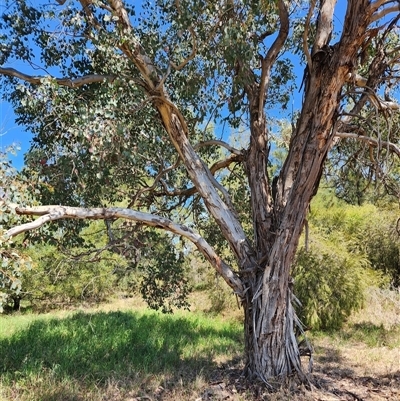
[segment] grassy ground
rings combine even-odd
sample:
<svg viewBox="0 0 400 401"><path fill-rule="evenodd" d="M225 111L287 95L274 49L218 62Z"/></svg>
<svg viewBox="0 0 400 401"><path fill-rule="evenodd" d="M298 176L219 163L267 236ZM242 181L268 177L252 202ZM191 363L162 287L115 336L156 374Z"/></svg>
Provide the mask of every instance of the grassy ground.
<svg viewBox="0 0 400 401"><path fill-rule="evenodd" d="M226 312L217 317L205 313L209 306L202 293L193 296L194 311L165 315L148 311L139 299L118 300L95 308L81 308L71 311L61 311L44 314L20 314L0 317L0 400L42 401L61 400L69 401L104 400L127 401L150 400L232 400L236 401L271 400L400 400L400 294L370 291L366 309L354 316L343 331L331 334L310 333L315 349L313 391L302 389L289 393L284 389L272 394L259 385L246 383L240 376L242 340L242 329L238 312Z"/></svg>

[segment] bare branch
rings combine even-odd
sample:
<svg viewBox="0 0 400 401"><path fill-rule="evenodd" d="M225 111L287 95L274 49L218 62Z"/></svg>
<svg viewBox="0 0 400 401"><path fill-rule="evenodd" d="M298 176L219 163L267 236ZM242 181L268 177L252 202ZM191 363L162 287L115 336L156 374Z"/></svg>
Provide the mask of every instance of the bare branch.
<svg viewBox="0 0 400 401"><path fill-rule="evenodd" d="M307 65L310 72L312 68L312 61L310 53L308 47L307 39L308 39L309 28L312 14L315 7L316 1L317 0L312 0L307 14L303 33L302 37L302 41L303 49L307 62Z"/></svg>
<svg viewBox="0 0 400 401"><path fill-rule="evenodd" d="M371 4L371 9L373 13L375 11L382 6L386 4L388 4L396 2L398 0L376 0L375 2Z"/></svg>
<svg viewBox="0 0 400 401"><path fill-rule="evenodd" d="M320 50L324 46L329 44L332 33L333 27L332 23L334 10L335 6L337 0L325 0L320 3L322 3L318 20L316 36L313 48L313 55Z"/></svg>
<svg viewBox="0 0 400 401"><path fill-rule="evenodd" d="M399 3L390 7L385 8L376 13L372 15L371 22L372 23L381 19L387 15L391 13L397 12L400 11L400 5Z"/></svg>
<svg viewBox="0 0 400 401"><path fill-rule="evenodd" d="M347 76L347 82L351 82L355 84L355 85L359 87L365 88L370 92L364 94L370 98L372 104L376 107L380 109L387 110L400 110L400 104L396 102L392 101L387 101L380 98L373 90L373 89L367 86L368 80L360 75L356 73L349 73Z"/></svg>
<svg viewBox="0 0 400 401"><path fill-rule="evenodd" d="M336 132L335 136L339 138L348 139L354 139L365 142L374 147L385 147L387 148L398 156L400 157L400 148L395 144L391 142L383 141L366 136L360 135L355 133L337 132Z"/></svg>
<svg viewBox="0 0 400 401"><path fill-rule="evenodd" d="M206 141L200 142L194 146L195 151L196 150L202 147L207 146L213 145L220 146L225 148L232 153L236 155L240 156L244 153L242 151L237 149L233 147L227 143L223 141L219 140L210 140Z"/></svg>
<svg viewBox="0 0 400 401"><path fill-rule="evenodd" d="M148 192L154 191L154 190L164 175L178 167L182 159L178 158L178 160L172 165L164 169L160 169L160 170L156 177L155 177L152 185L148 187L142 189L137 192L130 203L129 203L128 207L132 207L136 202L139 197L145 193Z"/></svg>
<svg viewBox="0 0 400 401"><path fill-rule="evenodd" d="M211 173L214 174L218 171L224 168L226 168L233 163L236 163L244 161L244 155L242 154L239 155L233 154L223 160L221 160L213 164L210 168Z"/></svg>
<svg viewBox="0 0 400 401"><path fill-rule="evenodd" d="M270 75L271 70L274 63L287 38L289 31L289 18L287 9L285 4L283 0L279 0L278 5L279 16L280 22L280 27L279 32L277 37L268 51L266 57L262 59L262 72L259 93L259 103L258 118L261 119L263 115L262 111L264 106L264 101L266 92L268 87Z"/></svg>
<svg viewBox="0 0 400 401"><path fill-rule="evenodd" d="M190 55L182 62L178 65L174 64L171 60L170 62L170 64L175 70L179 71L183 69L191 60L193 60L196 55L197 52L196 41L195 33L192 27L188 27L190 28L188 29L191 35L192 39L192 50Z"/></svg>
<svg viewBox="0 0 400 401"><path fill-rule="evenodd" d="M168 219L156 215L128 209L120 208L87 208L56 206L50 206L22 207L16 207L15 210L18 214L23 215L40 216L39 218L31 222L20 225L9 230L5 233L8 237L12 237L27 231L35 229L44 225L45 223L62 219L85 219L104 220L120 218L138 222L145 225L165 230L183 237L191 241L225 280L230 287L241 297L243 296L243 287L241 281L235 274L230 266L219 257L211 246L197 233L188 227L174 222Z"/></svg>
<svg viewBox="0 0 400 401"><path fill-rule="evenodd" d="M98 83L106 81L111 82L115 80L117 76L107 75L91 74L77 78L58 78L43 76L33 76L22 73L12 68L0 68L0 74L20 79L35 85L42 84L44 80L49 78L54 81L61 86L65 86L71 88L75 88L80 87L87 84Z"/></svg>

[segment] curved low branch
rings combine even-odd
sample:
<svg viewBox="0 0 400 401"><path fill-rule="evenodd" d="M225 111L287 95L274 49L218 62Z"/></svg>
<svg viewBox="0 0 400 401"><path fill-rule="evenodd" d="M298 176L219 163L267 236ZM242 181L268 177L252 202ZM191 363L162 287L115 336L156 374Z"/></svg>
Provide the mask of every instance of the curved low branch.
<svg viewBox="0 0 400 401"><path fill-rule="evenodd" d="M335 136L339 138L348 139L353 139L365 142L374 147L378 147L378 146L387 148L398 156L400 157L400 148L395 144L391 142L385 141L380 141L376 139L366 136L360 135L355 133L337 132L336 132Z"/></svg>
<svg viewBox="0 0 400 401"><path fill-rule="evenodd" d="M88 84L97 83L107 81L111 82L115 80L116 76L111 75L91 74L76 78L58 78L43 76L34 76L26 74L12 68L0 68L0 74L20 79L35 85L40 84L47 78L54 80L57 84L71 88L76 88Z"/></svg>
<svg viewBox="0 0 400 401"><path fill-rule="evenodd" d="M235 274L229 265L221 259L203 237L188 227L174 222L168 219L156 215L128 209L115 207L107 208L86 208L59 206L53 205L47 206L25 207L17 207L13 205L17 214L23 215L40 216L39 218L31 222L12 228L6 232L7 236L12 237L22 233L28 231L38 228L49 222L64 219L86 219L105 220L119 218L131 220L149 226L162 229L181 236L192 242L217 271L225 280L238 296L242 297L244 292L241 280Z"/></svg>

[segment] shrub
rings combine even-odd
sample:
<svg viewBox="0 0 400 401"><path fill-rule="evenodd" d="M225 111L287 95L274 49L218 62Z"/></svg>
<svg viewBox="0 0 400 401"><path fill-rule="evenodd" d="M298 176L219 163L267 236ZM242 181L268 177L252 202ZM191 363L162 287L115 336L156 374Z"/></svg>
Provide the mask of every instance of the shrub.
<svg viewBox="0 0 400 401"><path fill-rule="evenodd" d="M362 306L364 298L364 289L367 284L365 276L372 273L367 269L368 261L359 255L350 254L344 249L331 250L327 245L318 244L313 246L307 253L303 247L298 253L293 272L295 294L301 304L297 308L298 315L304 324L308 327L319 330L332 330L340 328L352 312Z"/></svg>

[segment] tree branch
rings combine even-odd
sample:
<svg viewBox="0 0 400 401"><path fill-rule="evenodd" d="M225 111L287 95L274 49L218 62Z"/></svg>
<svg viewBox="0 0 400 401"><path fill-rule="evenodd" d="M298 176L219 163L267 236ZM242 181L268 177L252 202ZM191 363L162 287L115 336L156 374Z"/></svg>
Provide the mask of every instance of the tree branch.
<svg viewBox="0 0 400 401"><path fill-rule="evenodd" d="M316 0L312 0L310 4L308 12L306 18L304 29L302 37L302 44L304 53L306 58L308 69L310 72L312 68L312 61L310 53L308 47L308 42L307 44L309 28L312 14L315 7Z"/></svg>
<svg viewBox="0 0 400 401"><path fill-rule="evenodd" d="M214 163L210 168L210 172L214 175L218 171L224 168L227 168L230 164L244 161L244 157L242 154L238 155L234 154L235 155L231 155L225 159L219 161ZM164 186L165 191L155 193L155 195L160 196L166 195L171 196L190 196L198 192L196 188L197 187L193 187L182 190L178 190L180 189L170 191ZM220 188L220 184L218 183L217 189L221 190ZM212 142L214 141L209 141Z"/></svg>
<svg viewBox="0 0 400 401"><path fill-rule="evenodd" d="M183 61L178 65L174 64L171 60L170 63L170 65L177 71L179 71L183 69L191 60L193 60L196 55L197 51L196 42L196 38L195 33L192 27L189 27L189 31L191 35L192 39L192 50L190 55Z"/></svg>
<svg viewBox="0 0 400 401"><path fill-rule="evenodd" d="M374 106L383 110L400 110L400 104L396 102L392 101L387 101L380 98L373 90L373 89L368 86L368 80L359 74L355 73L348 73L346 78L347 82L353 83L359 87L365 88L371 92L369 93L364 93L369 97L371 101Z"/></svg>
<svg viewBox="0 0 400 401"><path fill-rule="evenodd" d="M207 146L213 145L220 146L225 148L232 153L238 156L244 155L243 154L243 152L233 147L227 143L221 140L210 140L206 141L200 142L194 146L195 151L196 150L202 147Z"/></svg>
<svg viewBox="0 0 400 401"><path fill-rule="evenodd" d="M144 51L139 40L135 37L129 18L128 14L121 0L109 0L109 3L114 15L118 17L118 21L116 23L120 28L124 36L123 41L119 46L120 50L132 61L139 71L147 84L149 90L154 90L161 80L161 78L157 70L150 59Z"/></svg>
<svg viewBox="0 0 400 401"><path fill-rule="evenodd" d="M94 15L91 9L91 1L89 0L80 0L83 10L87 17L89 23L99 31L103 28L97 19Z"/></svg>
<svg viewBox="0 0 400 401"><path fill-rule="evenodd" d="M75 88L80 87L87 84L98 83L106 81L111 82L115 80L116 76L111 75L107 75L91 74L84 76L76 78L58 78L43 76L33 76L22 73L18 71L13 68L0 68L0 74L20 79L35 85L39 85L42 84L44 79L49 78L55 81L58 85L67 87L71 88Z"/></svg>
<svg viewBox="0 0 400 401"><path fill-rule="evenodd" d="M85 219L104 220L120 218L131 220L149 226L165 230L183 237L192 242L217 271L225 280L238 296L243 297L244 293L243 287L241 281L235 274L230 266L220 258L206 240L197 233L188 227L174 222L168 219L156 215L128 209L120 208L87 208L56 206L19 207L15 205L11 205L15 210L17 214L23 215L40 216L39 218L31 222L20 225L9 230L5 233L9 237L13 237L24 232L39 228L49 222L64 219Z"/></svg>
<svg viewBox="0 0 400 401"><path fill-rule="evenodd" d="M266 56L262 60L262 71L259 92L259 103L258 118L261 119L263 114L264 101L269 82L270 74L273 65L277 57L287 38L289 31L289 18L287 9L285 4L283 0L279 0L278 5L280 23L280 27L279 32L277 37L268 51Z"/></svg>
<svg viewBox="0 0 400 401"><path fill-rule="evenodd" d="M335 5L337 0L321 0L321 6L320 13L318 18L317 29L315 40L312 52L313 52L312 57L317 52L324 46L329 44L331 38L333 27L332 23Z"/></svg>
<svg viewBox="0 0 400 401"><path fill-rule="evenodd" d="M383 5L393 3L397 1L398 0L377 0L371 4L371 9L373 12L377 10Z"/></svg>
<svg viewBox="0 0 400 401"><path fill-rule="evenodd" d="M214 163L210 168L211 173L214 174L219 170L226 168L231 164L234 163L238 163L244 161L245 159L244 155L240 154L241 155L232 154L234 155L231 155L225 159Z"/></svg>
<svg viewBox="0 0 400 401"><path fill-rule="evenodd" d="M381 19L387 15L394 12L400 11L400 5L399 3L390 7L385 8L373 14L371 19L370 22L372 23Z"/></svg>
<svg viewBox="0 0 400 401"><path fill-rule="evenodd" d="M381 148L385 147L400 157L400 148L395 144L391 142L385 141L380 141L377 139L372 138L367 136L360 135L355 133L337 132L336 132L335 136L339 138L348 139L354 139L359 140L365 142L374 147L381 147Z"/></svg>

